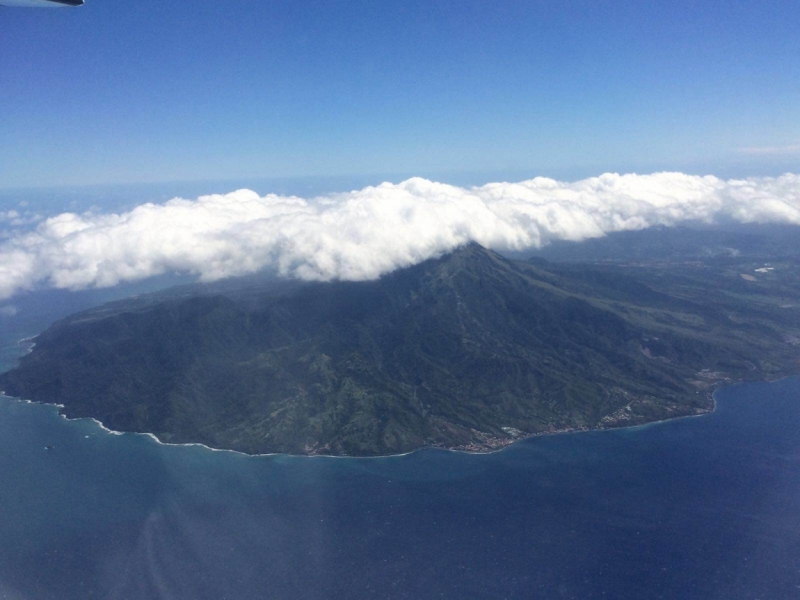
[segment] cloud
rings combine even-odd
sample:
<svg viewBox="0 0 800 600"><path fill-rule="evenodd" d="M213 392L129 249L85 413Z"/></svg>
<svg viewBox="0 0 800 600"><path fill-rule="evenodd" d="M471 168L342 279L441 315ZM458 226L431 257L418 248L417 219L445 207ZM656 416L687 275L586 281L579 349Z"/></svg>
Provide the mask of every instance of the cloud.
<svg viewBox="0 0 800 600"><path fill-rule="evenodd" d="M0 226L4 225L9 226L18 227L32 224L42 219L42 216L28 212L21 213L14 209L6 211L0 211Z"/></svg>
<svg viewBox="0 0 800 600"><path fill-rule="evenodd" d="M671 225L688 220L712 221L723 218L744 222L780 222L800 224L800 175L732 180L673 173L645 175L608 174L571 183L542 178L516 183L494 183L472 188L463 188L416 178L313 199L258 194L247 189L190 200L176 198L164 204L144 204L124 214L66 213L44 220L33 231L13 232L0 242L0 299L42 285L73 289L111 285L171 272L191 273L207 281L273 268L283 276L312 280L365 280L443 253L471 240L495 249L520 250L541 246L557 239L580 240L622 230L634 230L656 225Z"/></svg>

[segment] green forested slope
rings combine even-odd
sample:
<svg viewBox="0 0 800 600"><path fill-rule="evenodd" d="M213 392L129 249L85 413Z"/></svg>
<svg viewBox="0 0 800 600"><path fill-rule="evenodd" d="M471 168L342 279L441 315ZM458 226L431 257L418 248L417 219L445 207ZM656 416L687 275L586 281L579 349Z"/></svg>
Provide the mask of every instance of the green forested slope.
<svg viewBox="0 0 800 600"><path fill-rule="evenodd" d="M708 411L708 387L725 378L764 378L794 371L799 353L791 338L798 330L798 310L781 308L781 297L793 288L742 288L739 276L716 268L701 276L685 269L657 271L510 261L473 244L442 258L398 271L373 282L345 282L239 288L234 284L207 292L169 294L111 305L66 319L40 335L35 348L13 371L0 376L0 387L12 395L64 405L67 416L94 416L112 429L153 432L167 442L196 442L253 453L276 452L370 455L400 452L431 445L477 449L498 447L526 434L566 429L618 426Z"/></svg>

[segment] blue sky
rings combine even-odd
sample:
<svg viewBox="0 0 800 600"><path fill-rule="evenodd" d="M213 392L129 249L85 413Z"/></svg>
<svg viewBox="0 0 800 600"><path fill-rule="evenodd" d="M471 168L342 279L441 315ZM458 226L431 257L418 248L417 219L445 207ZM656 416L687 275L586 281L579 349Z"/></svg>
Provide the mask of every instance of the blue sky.
<svg viewBox="0 0 800 600"><path fill-rule="evenodd" d="M667 169L724 176L770 175L797 170L800 158L800 3L793 1L672 1L432 2L317 2L258 0L196 0L190 3L162 0L89 0L79 9L0 9L0 188L196 180L346 176L398 178L414 175L466 183L547 175L570 180L607 171L648 172Z"/></svg>

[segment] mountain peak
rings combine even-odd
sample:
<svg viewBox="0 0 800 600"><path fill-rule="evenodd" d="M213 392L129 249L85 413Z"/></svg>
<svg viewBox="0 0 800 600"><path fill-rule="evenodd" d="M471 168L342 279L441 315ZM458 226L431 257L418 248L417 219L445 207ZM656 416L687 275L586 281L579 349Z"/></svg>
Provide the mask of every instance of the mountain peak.
<svg viewBox="0 0 800 600"><path fill-rule="evenodd" d="M453 250L443 255L439 260L443 262L460 261L469 261L491 259L489 260L502 259L495 252L483 246L476 242L472 241L457 247Z"/></svg>
<svg viewBox="0 0 800 600"><path fill-rule="evenodd" d="M485 254L492 253L492 251L486 248L477 242L475 241L470 241L466 243L459 246L449 254L456 255L464 255Z"/></svg>
<svg viewBox="0 0 800 600"><path fill-rule="evenodd" d="M444 268L479 272L488 269L493 269L504 268L508 266L508 261L497 253L473 241L458 247L454 250L438 259L438 265Z"/></svg>

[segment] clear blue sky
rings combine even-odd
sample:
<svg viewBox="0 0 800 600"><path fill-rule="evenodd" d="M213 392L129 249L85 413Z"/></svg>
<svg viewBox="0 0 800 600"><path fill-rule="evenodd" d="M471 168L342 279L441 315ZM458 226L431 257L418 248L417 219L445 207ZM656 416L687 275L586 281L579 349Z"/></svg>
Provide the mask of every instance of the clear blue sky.
<svg viewBox="0 0 800 600"><path fill-rule="evenodd" d="M443 179L548 176L575 178L611 170L640 172L669 169L726 176L776 174L800 166L800 3L796 0L601 1L410 1L143 0L90 0L78 9L0 9L0 187L271 177L413 174Z"/></svg>

